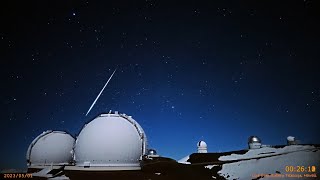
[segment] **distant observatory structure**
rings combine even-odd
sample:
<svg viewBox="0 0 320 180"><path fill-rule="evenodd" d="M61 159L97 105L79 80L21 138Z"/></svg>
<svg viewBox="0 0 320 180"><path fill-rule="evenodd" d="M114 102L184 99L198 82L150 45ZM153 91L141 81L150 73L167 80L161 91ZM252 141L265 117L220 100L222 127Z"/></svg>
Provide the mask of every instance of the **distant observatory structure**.
<svg viewBox="0 0 320 180"><path fill-rule="evenodd" d="M55 131L49 130L44 132L35 138L29 146L26 155L28 169L42 169L48 166L60 166L69 164L72 160L72 151L75 141L75 139L69 134L65 132L61 131Z"/></svg>
<svg viewBox="0 0 320 180"><path fill-rule="evenodd" d="M287 139L287 144L290 145L295 145L299 144L299 140L296 140L295 137L291 136L288 136Z"/></svg>
<svg viewBox="0 0 320 180"><path fill-rule="evenodd" d="M146 157L148 158L161 157L156 153L158 152L154 149L148 149L148 151Z"/></svg>
<svg viewBox="0 0 320 180"><path fill-rule="evenodd" d="M257 149L261 148L262 144L261 143L261 139L259 137L255 136L250 136L248 139L248 143L249 149Z"/></svg>
<svg viewBox="0 0 320 180"><path fill-rule="evenodd" d="M201 142L200 140L197 144L198 151L196 152L201 153L207 153L207 146L206 142L205 142L201 140Z"/></svg>
<svg viewBox="0 0 320 180"><path fill-rule="evenodd" d="M74 171L80 170L93 171L106 170L104 171L113 170L111 171L120 170L141 170L140 161L147 150L147 138L142 128L132 117L125 114L120 114L116 111L115 113L101 114L85 125L84 126L78 136L74 148L74 159L75 166L66 167L66 170Z"/></svg>

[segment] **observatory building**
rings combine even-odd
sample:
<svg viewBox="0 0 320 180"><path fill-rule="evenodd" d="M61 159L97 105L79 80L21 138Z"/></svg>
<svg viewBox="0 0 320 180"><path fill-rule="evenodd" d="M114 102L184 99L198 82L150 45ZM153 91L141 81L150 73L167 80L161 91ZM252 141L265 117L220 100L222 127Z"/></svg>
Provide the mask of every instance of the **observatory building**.
<svg viewBox="0 0 320 180"><path fill-rule="evenodd" d="M58 168L62 166L70 164L72 160L72 151L75 141L75 139L69 134L65 132L61 131L55 131L49 130L44 132L35 138L29 146L26 155L28 170L28 172L33 172L38 171L50 166L53 169Z"/></svg>
<svg viewBox="0 0 320 180"><path fill-rule="evenodd" d="M206 142L205 142L201 140L201 142L200 140L197 144L198 149L198 153L207 153L207 146Z"/></svg>
<svg viewBox="0 0 320 180"><path fill-rule="evenodd" d="M140 161L147 150L147 138L142 128L132 117L125 114L120 114L116 111L115 113L101 114L88 123L84 125L78 136L74 146L74 157L73 155L74 166L69 166L64 169L67 171L95 171L140 170Z"/></svg>
<svg viewBox="0 0 320 180"><path fill-rule="evenodd" d="M261 142L260 138L256 136L250 136L248 139L248 145L249 149L257 149L261 148L262 145Z"/></svg>

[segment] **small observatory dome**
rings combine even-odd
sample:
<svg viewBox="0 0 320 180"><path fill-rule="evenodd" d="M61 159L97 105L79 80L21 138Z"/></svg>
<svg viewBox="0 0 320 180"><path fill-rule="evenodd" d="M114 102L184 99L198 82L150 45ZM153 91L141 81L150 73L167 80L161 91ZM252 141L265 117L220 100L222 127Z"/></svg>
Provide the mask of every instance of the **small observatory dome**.
<svg viewBox="0 0 320 180"><path fill-rule="evenodd" d="M34 166L57 165L62 165L69 164L72 159L72 150L74 145L75 139L69 134L65 132L61 131L54 131L50 130L44 132L34 139L28 148L26 156L27 161L29 166Z"/></svg>
<svg viewBox="0 0 320 180"><path fill-rule="evenodd" d="M290 145L297 145L298 143L299 142L295 139L296 138L292 136L288 136L287 139L287 144Z"/></svg>
<svg viewBox="0 0 320 180"><path fill-rule="evenodd" d="M207 153L207 144L203 141L202 140L197 143L198 153Z"/></svg>
<svg viewBox="0 0 320 180"><path fill-rule="evenodd" d="M261 146L261 141L259 137L255 136L250 136L248 139L248 143L249 149L256 149L261 148L262 144Z"/></svg>
<svg viewBox="0 0 320 180"><path fill-rule="evenodd" d="M157 155L157 151L153 149L149 149L148 151L148 155Z"/></svg>
<svg viewBox="0 0 320 180"><path fill-rule="evenodd" d="M101 114L83 127L77 138L74 149L74 159L77 167L96 168L119 170L131 170L140 169L140 160L145 153L146 155L147 139L142 127L130 116L123 114L119 114L116 112L113 114Z"/></svg>

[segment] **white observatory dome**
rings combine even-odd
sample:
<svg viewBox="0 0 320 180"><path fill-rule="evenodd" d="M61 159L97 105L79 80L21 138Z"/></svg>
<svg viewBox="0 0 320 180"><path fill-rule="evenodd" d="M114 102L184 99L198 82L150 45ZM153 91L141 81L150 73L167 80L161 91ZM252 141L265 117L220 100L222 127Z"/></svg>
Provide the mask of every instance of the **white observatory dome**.
<svg viewBox="0 0 320 180"><path fill-rule="evenodd" d="M74 158L77 167L94 167L98 168L99 167L107 169L109 168L123 170L140 169L140 163L139 161L146 152L147 144L147 139L143 130L139 124L130 116L123 114L118 114L116 111L115 114L102 114L100 115L84 126L76 140L74 151L75 151Z"/></svg>
<svg viewBox="0 0 320 180"><path fill-rule="evenodd" d="M298 144L298 140L294 139L296 138L292 136L288 136L287 139L287 144L290 145L297 145Z"/></svg>
<svg viewBox="0 0 320 180"><path fill-rule="evenodd" d="M198 149L198 153L207 153L207 144L203 141L199 141L197 144Z"/></svg>
<svg viewBox="0 0 320 180"><path fill-rule="evenodd" d="M69 164L70 161L72 161L72 150L74 145L75 139L69 134L65 132L59 131L53 131L49 130L44 132L34 139L30 145L27 151L26 158L29 166L35 166L56 165L60 165Z"/></svg>

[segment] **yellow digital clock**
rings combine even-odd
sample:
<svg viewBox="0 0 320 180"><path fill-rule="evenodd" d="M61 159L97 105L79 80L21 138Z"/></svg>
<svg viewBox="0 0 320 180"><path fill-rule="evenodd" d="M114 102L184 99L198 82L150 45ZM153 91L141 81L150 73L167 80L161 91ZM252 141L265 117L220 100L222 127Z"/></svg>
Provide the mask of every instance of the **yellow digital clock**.
<svg viewBox="0 0 320 180"><path fill-rule="evenodd" d="M303 172L316 173L316 166L286 166L285 169L286 172Z"/></svg>

